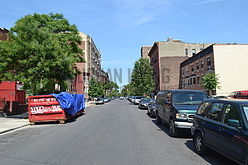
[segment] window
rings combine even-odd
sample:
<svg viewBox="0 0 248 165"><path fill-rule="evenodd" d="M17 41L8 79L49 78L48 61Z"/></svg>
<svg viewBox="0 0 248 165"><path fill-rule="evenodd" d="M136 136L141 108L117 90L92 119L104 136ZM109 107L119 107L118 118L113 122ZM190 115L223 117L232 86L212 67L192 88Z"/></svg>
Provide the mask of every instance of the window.
<svg viewBox="0 0 248 165"><path fill-rule="evenodd" d="M194 65L191 65L191 71L194 72Z"/></svg>
<svg viewBox="0 0 248 165"><path fill-rule="evenodd" d="M204 65L204 61L202 59L201 63L201 67L203 71Z"/></svg>
<svg viewBox="0 0 248 165"><path fill-rule="evenodd" d="M210 66L211 64L211 58L209 56L207 59L207 66Z"/></svg>
<svg viewBox="0 0 248 165"><path fill-rule="evenodd" d="M202 101L207 97L205 93L201 92L176 92L172 94L172 100L173 104L178 105L197 105L201 104Z"/></svg>
<svg viewBox="0 0 248 165"><path fill-rule="evenodd" d="M193 82L191 81L193 81L191 77L190 80L190 84L191 86Z"/></svg>
<svg viewBox="0 0 248 165"><path fill-rule="evenodd" d="M224 118L224 123L230 126L234 126L234 123L238 124L236 126L240 127L240 118L239 114L238 109L235 105L229 104L228 104L225 109Z"/></svg>
<svg viewBox="0 0 248 165"><path fill-rule="evenodd" d="M209 110L211 103L209 102L205 102L201 104L197 112L198 115L205 116L205 112Z"/></svg>
<svg viewBox="0 0 248 165"><path fill-rule="evenodd" d="M197 85L200 85L200 79L201 78L197 77Z"/></svg>
<svg viewBox="0 0 248 165"><path fill-rule="evenodd" d="M193 85L196 85L196 77L194 77L193 80Z"/></svg>
<svg viewBox="0 0 248 165"><path fill-rule="evenodd" d="M192 49L192 55L194 56L196 54L196 50L194 49Z"/></svg>
<svg viewBox="0 0 248 165"><path fill-rule="evenodd" d="M245 113L246 119L248 122L248 105L244 105L242 106Z"/></svg>
<svg viewBox="0 0 248 165"><path fill-rule="evenodd" d="M209 111L208 110L206 117L207 115L207 118L217 121L221 121L221 111L223 107L224 104L222 103L213 103L213 104Z"/></svg>
<svg viewBox="0 0 248 165"><path fill-rule="evenodd" d="M185 49L185 55L188 56L188 49Z"/></svg>
<svg viewBox="0 0 248 165"><path fill-rule="evenodd" d="M199 70L199 63L197 61L196 66L197 73Z"/></svg>

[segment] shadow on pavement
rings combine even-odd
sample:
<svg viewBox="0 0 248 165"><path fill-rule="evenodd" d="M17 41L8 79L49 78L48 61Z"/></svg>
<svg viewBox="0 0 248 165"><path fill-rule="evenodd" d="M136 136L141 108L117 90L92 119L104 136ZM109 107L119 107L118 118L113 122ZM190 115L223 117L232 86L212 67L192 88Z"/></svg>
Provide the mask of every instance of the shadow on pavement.
<svg viewBox="0 0 248 165"><path fill-rule="evenodd" d="M210 164L213 165L224 165L222 164L229 165L238 165L238 164L229 159L214 151L210 149L207 150L207 155L205 156L198 155L201 157ZM191 135L190 130L182 130L177 138L186 139L185 145L192 151L195 152L195 150L193 140ZM158 127L158 131L162 131L166 133L169 137L169 126L166 124L156 124L156 120L152 120L153 123ZM172 136L171 138L173 138Z"/></svg>
<svg viewBox="0 0 248 165"><path fill-rule="evenodd" d="M181 129L179 133L178 137L175 138L192 138L190 131L191 130ZM159 127L159 129L163 131L169 136L169 128L168 124L156 124L156 120L152 120L153 123L158 127ZM171 138L173 138L172 136Z"/></svg>
<svg viewBox="0 0 248 165"><path fill-rule="evenodd" d="M223 165L221 164L230 165L238 165L238 164L227 158L213 150L209 149L207 149L207 154L203 156L199 155L202 158L210 164L213 165ZM195 150L193 140L189 140L185 142L185 144L191 151L195 152Z"/></svg>
<svg viewBox="0 0 248 165"><path fill-rule="evenodd" d="M75 122L76 122L77 118L78 118L85 115L85 113L83 113L83 114L75 116L76 117L69 118L69 119L64 122L66 123L60 123L60 121L56 121L44 122L36 122L35 125L46 125L57 124L61 124L61 125L65 124L69 124Z"/></svg>

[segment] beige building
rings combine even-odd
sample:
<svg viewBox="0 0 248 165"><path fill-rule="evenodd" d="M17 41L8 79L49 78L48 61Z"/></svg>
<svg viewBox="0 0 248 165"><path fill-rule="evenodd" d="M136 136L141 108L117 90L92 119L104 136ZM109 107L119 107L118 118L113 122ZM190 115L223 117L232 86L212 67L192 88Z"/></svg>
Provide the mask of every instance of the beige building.
<svg viewBox="0 0 248 165"><path fill-rule="evenodd" d="M150 60L150 59L148 55L150 50L151 50L152 46L142 46L141 49L141 58L145 58Z"/></svg>
<svg viewBox="0 0 248 165"><path fill-rule="evenodd" d="M148 55L150 58L150 62L153 68L154 72L154 79L156 87L155 92L156 93L161 90L174 89L178 89L179 87L179 79L180 63L199 52L207 47L212 44L200 43L187 43L183 42L180 40L173 40L172 38L168 38L167 41L165 41L155 42Z"/></svg>
<svg viewBox="0 0 248 165"><path fill-rule="evenodd" d="M101 67L101 56L100 52L96 46L92 38L88 35L81 32L78 34L80 35L82 39L82 43L80 46L84 53L83 56L86 62L84 66L83 76L84 88L84 92L86 96L87 97L89 86L89 81L91 78L95 78L97 81L101 81L102 72Z"/></svg>
<svg viewBox="0 0 248 165"><path fill-rule="evenodd" d="M247 90L248 88L247 82L248 80L245 76L248 72L247 59L248 61L248 45L234 44L213 44L199 53L185 61L181 64L180 83L180 88L185 89L199 89L204 90L202 86L202 78L205 74L210 73L214 73L218 75L221 89L216 89L216 94L221 95L228 96L232 92L238 90Z"/></svg>

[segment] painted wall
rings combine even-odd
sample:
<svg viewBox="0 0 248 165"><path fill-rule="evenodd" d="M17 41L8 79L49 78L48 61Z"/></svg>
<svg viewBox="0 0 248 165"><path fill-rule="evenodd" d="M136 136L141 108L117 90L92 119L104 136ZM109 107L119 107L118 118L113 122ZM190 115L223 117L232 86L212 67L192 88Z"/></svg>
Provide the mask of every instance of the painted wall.
<svg viewBox="0 0 248 165"><path fill-rule="evenodd" d="M217 89L217 95L228 95L232 92L238 90L248 90L248 75L247 77L248 71L248 45L214 45L214 53L215 73L220 75L219 76L219 77L221 89Z"/></svg>

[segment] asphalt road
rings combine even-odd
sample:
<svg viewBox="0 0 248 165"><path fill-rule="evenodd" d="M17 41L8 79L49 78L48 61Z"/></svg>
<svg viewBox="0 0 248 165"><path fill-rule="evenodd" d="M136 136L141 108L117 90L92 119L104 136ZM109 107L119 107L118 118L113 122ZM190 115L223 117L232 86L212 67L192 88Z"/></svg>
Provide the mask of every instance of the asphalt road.
<svg viewBox="0 0 248 165"><path fill-rule="evenodd" d="M91 165L159 165L163 164L184 165L205 165L209 164L216 165L232 165L235 163L213 151L207 156L201 157L194 152L192 139L185 133L179 138L172 138L168 136L168 128L165 126L157 126L154 119L149 118L146 114L146 110L140 110L134 105L125 100L115 100L104 105L99 105L86 109L86 115L80 117L65 124L59 124L49 123L27 127L4 135L0 135L0 165Z"/></svg>

